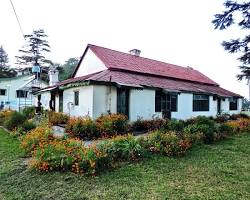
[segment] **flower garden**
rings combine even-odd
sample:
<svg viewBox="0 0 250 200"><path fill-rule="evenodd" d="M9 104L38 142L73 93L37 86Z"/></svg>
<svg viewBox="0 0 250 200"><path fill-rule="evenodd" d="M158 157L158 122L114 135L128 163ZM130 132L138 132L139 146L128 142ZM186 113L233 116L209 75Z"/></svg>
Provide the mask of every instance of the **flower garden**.
<svg viewBox="0 0 250 200"><path fill-rule="evenodd" d="M30 108L21 113L10 111L2 111L0 114L0 124L11 131L11 135L18 137L21 141L21 146L24 150L27 156L31 157L29 164L29 168L45 172L56 171L64 172L71 171L78 174L95 175L101 172L110 170L125 162L134 163L155 154L173 157L185 156L190 148L201 143L210 144L243 132L250 132L250 120L248 116L244 115L223 115L216 118L210 118L202 116L186 120L166 120L158 119L146 120L140 119L130 124L125 116L118 114L114 114L102 116L95 120L88 117L73 118L61 113L46 113L46 117L38 124L34 119L34 111ZM53 135L52 125L64 124L67 133L63 138L58 138ZM94 140L89 146L83 142L87 139ZM147 133L140 136L133 136L134 132Z"/></svg>

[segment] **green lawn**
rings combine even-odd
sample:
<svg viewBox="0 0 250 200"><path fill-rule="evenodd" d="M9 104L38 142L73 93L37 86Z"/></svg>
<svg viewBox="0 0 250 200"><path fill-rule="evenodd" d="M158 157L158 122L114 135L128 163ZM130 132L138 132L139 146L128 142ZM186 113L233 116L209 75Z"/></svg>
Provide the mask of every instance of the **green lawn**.
<svg viewBox="0 0 250 200"><path fill-rule="evenodd" d="M143 161L131 164L127 164L110 172L104 173L96 177L87 177L70 173L41 173L27 170L24 162L23 153L19 148L19 141L10 137L0 128L0 199L92 199L161 199L233 199L250 199L250 134L245 134L211 145L202 145L192 148L186 157L180 158L170 158L156 155Z"/></svg>

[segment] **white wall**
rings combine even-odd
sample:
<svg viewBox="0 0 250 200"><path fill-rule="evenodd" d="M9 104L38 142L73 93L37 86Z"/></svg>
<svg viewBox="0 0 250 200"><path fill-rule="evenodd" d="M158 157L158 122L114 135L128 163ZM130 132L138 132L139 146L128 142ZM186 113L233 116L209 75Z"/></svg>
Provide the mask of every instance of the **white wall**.
<svg viewBox="0 0 250 200"><path fill-rule="evenodd" d="M222 113L231 114L229 115L235 114L239 114L241 112L242 106L242 100L241 98L237 100L238 105L237 106L238 109L236 110L229 110L229 98L225 98L225 101L221 101L221 105Z"/></svg>
<svg viewBox="0 0 250 200"><path fill-rule="evenodd" d="M65 88L63 95L63 112L71 115L72 116L87 116L93 117L93 85L89 86L85 86L72 88L66 89ZM69 106L69 102L74 103L74 91L79 91L79 104L78 106L74 105L75 106ZM59 99L59 95L57 98ZM58 105L59 107L59 103L58 101Z"/></svg>
<svg viewBox="0 0 250 200"><path fill-rule="evenodd" d="M88 49L87 53L86 53L84 58L81 63L81 64L78 69L75 75L75 77L83 76L89 74L101 71L107 69L103 62L95 55L91 49Z"/></svg>
<svg viewBox="0 0 250 200"><path fill-rule="evenodd" d="M216 116L217 114L217 100L215 101L213 101L213 96L209 96L209 111L193 111L193 94L187 93L182 93L178 95L178 103L177 112L172 112L172 118L181 119L187 119L193 117L200 116L198 115L209 116Z"/></svg>
<svg viewBox="0 0 250 200"><path fill-rule="evenodd" d="M112 86L110 91L110 86L98 85L92 85L90 86L85 86L73 88L68 89L64 90L63 112L69 114L69 111L71 116L84 116L88 115L93 118L96 118L103 114L107 114L109 109L112 113L116 113L117 109L117 92L116 88ZM134 121L140 118L147 119L151 119L154 117L161 117L163 115L159 112L155 113L155 90L149 89L137 90L139 89L130 89L129 98L129 117L130 121ZM180 93L178 96L178 103L177 112L172 112L172 118L181 119L186 119L197 116L201 115L206 116L217 116L217 100L213 100L213 96L209 96L209 111L203 111L193 112L193 94L187 93ZM221 101L221 107L223 111L231 114L240 112L242 101L240 98L238 101L238 111L229 111L229 102L227 97L225 101ZM70 102L74 103L74 91L79 91L79 106L73 106L69 108L68 103ZM56 111L60 110L59 109L59 97L57 94L56 99Z"/></svg>
<svg viewBox="0 0 250 200"><path fill-rule="evenodd" d="M130 90L129 103L129 117L131 121L134 121L138 119L139 118L147 119L151 119L156 116L161 117L161 113L155 113L155 90L146 89L140 90L136 89L132 89Z"/></svg>
<svg viewBox="0 0 250 200"><path fill-rule="evenodd" d="M103 114L107 114L109 110L112 113L116 113L117 111L117 95L116 88L113 86L95 85L94 85L93 104L93 118L96 118Z"/></svg>
<svg viewBox="0 0 250 200"><path fill-rule="evenodd" d="M50 91L46 91L45 93L44 91L41 95L41 100L39 101L43 104L41 105L44 109L48 110L50 109L49 102L51 98L51 96ZM35 96L34 96L33 100L33 104L34 106L38 106L38 95L37 95Z"/></svg>
<svg viewBox="0 0 250 200"><path fill-rule="evenodd" d="M33 95L30 93L29 92L27 98L17 98L16 94L16 90L18 90L23 86L29 81L32 79L32 76L21 76L23 77L7 78L1 78L0 81L0 89L4 89L6 90L6 94L4 95L0 95L0 103L3 102L4 102L4 108L9 108L15 110L19 110L19 108L21 109L24 107L28 106L32 106L33 100L32 101ZM10 104L7 104L7 102L10 102Z"/></svg>

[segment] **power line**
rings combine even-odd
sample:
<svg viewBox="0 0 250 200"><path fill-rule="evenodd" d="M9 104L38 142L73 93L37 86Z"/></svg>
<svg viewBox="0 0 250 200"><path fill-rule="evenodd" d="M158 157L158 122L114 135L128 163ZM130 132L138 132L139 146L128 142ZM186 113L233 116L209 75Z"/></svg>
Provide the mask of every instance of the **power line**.
<svg viewBox="0 0 250 200"><path fill-rule="evenodd" d="M25 41L25 38L24 33L22 28L17 14L13 3L12 0L10 0L10 2L12 6L14 13L16 17L16 19L18 23L18 25L20 29L22 35Z"/></svg>

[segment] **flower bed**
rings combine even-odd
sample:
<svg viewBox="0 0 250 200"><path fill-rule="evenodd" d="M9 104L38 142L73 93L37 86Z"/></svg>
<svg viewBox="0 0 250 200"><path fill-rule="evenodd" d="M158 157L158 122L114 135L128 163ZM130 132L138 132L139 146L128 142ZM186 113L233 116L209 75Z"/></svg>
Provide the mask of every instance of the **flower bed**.
<svg viewBox="0 0 250 200"><path fill-rule="evenodd" d="M109 138L118 134L127 134L128 130L128 120L126 116L119 114L112 114L108 115L104 115L100 117L95 120L93 120L89 117L74 117L69 119L64 130L72 137L77 137L81 139L88 139L105 138Z"/></svg>
<svg viewBox="0 0 250 200"><path fill-rule="evenodd" d="M67 123L66 129L72 137L70 138L54 138L49 126L44 126L31 130L28 134L23 137L22 146L25 150L27 154L33 156L29 167L43 171L71 171L75 173L80 173L93 175L117 166L117 163L126 161L131 162L144 158L149 154L159 154L167 156L184 156L194 143L202 143L209 144L217 140L224 139L232 135L243 131L250 132L250 118L242 118L232 121L228 121L221 123L216 123L213 119L205 117L199 117L190 119L185 121L179 120L162 121L158 123L160 130L156 130L149 132L148 136L144 137L137 137L130 134L118 135L119 131L123 134L128 131L127 119L120 115L101 116L95 121L90 118L71 118ZM105 135L110 132L109 139L105 139L87 146L78 138L100 137Z"/></svg>
<svg viewBox="0 0 250 200"><path fill-rule="evenodd" d="M48 113L49 124L50 122L53 125L66 124L68 122L69 118L69 116L63 113L59 112L54 112L52 111Z"/></svg>
<svg viewBox="0 0 250 200"><path fill-rule="evenodd" d="M31 131L24 137L21 145L27 153L33 157L29 164L30 167L42 171L71 171L77 173L81 173L95 175L95 174L113 167L117 165L116 163L122 161L133 161L144 158L147 153L158 153L169 156L179 156L184 155L191 146L191 142L187 139L182 138L175 132L156 132L145 138L135 137L131 135L118 136L112 137L114 138L104 140L98 143L93 143L87 147L83 145L81 140L65 138L62 139L54 138L51 134L49 127L40 127Z"/></svg>

